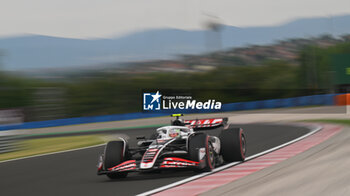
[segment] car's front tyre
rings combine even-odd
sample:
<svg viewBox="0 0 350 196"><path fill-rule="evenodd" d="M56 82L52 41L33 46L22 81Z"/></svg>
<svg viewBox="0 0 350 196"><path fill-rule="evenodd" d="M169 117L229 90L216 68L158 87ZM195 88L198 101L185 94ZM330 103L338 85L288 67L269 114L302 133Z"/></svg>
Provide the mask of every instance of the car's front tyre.
<svg viewBox="0 0 350 196"><path fill-rule="evenodd" d="M197 134L190 137L188 142L189 155L191 160L194 161L199 162L204 161L204 166L200 167L197 171L203 172L207 172L212 170L215 166L215 153L212 145L209 140L209 136L208 135L203 133L204 134ZM205 154L203 158L201 160L200 153ZM204 150L204 153L199 151Z"/></svg>
<svg viewBox="0 0 350 196"><path fill-rule="evenodd" d="M125 161L126 160L126 156L125 156L127 152L127 145L124 144L124 141L112 141L108 142L105 148L104 157L104 166L106 170L109 168L111 168ZM117 173L109 173L105 174L111 179L114 179L123 178L127 177L128 173L126 172L119 172Z"/></svg>

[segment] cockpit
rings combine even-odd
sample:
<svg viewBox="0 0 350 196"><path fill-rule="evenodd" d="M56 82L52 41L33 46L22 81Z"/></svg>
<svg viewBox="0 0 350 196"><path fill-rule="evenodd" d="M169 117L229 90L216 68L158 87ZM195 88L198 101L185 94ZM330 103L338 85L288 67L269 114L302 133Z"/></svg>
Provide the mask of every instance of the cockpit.
<svg viewBox="0 0 350 196"><path fill-rule="evenodd" d="M158 138L164 138L162 139L169 138L167 139L174 138L180 138L184 136L188 136L192 131L189 128L181 126L165 126L167 127L162 127L158 129L157 128Z"/></svg>

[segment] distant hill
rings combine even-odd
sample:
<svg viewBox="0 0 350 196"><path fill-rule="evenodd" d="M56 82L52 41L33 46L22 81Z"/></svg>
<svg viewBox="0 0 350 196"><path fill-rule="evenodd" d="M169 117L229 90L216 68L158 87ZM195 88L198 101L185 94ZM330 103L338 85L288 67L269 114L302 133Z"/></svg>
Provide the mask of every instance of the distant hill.
<svg viewBox="0 0 350 196"><path fill-rule="evenodd" d="M157 29L133 33L126 36L110 39L99 39L93 40L73 39L53 37L37 35L32 35L4 38L0 38L0 50L3 55L3 68L7 70L29 70L33 68L64 68L82 66L96 65L106 63L117 63L155 59L170 59L182 54L198 54L219 48L208 48L208 41L215 41L215 34L213 38L207 31L189 31L173 29ZM230 26L223 26L221 33L221 49L244 46L250 44L267 44L279 40L291 38L318 36L322 34L332 34L336 36L350 33L350 15L327 18L316 18L300 19L278 26L241 28Z"/></svg>

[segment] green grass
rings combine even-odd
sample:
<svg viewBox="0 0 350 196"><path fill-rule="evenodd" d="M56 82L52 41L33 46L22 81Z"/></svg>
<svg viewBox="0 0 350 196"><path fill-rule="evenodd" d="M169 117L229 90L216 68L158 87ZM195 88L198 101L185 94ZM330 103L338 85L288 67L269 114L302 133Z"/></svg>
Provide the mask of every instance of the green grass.
<svg viewBox="0 0 350 196"><path fill-rule="evenodd" d="M11 152L0 154L0 161L18 158L48 153L61 151L79 148L84 147L91 146L104 143L104 141L100 135L89 135L87 136L78 136L56 137L48 138L30 139L19 142L19 145L23 147L18 150Z"/></svg>
<svg viewBox="0 0 350 196"><path fill-rule="evenodd" d="M308 122L315 122L328 123L339 124L346 125L350 126L350 119L317 119L315 120L305 120Z"/></svg>

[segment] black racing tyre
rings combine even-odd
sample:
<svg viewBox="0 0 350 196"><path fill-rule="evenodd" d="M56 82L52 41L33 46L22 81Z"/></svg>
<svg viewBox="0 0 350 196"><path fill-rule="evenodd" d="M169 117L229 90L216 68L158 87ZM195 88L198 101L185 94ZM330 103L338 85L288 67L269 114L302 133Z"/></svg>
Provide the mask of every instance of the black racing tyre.
<svg viewBox="0 0 350 196"><path fill-rule="evenodd" d="M239 161L243 161L245 160L246 146L246 140L244 134L243 129L239 128L229 128L231 129L223 130L221 133L219 137L221 144L221 153L223 157L224 161L229 162Z"/></svg>
<svg viewBox="0 0 350 196"><path fill-rule="evenodd" d="M202 172L207 172L212 170L215 166L215 157L214 150L209 140L209 136L206 134L197 134L195 135L190 137L188 142L189 154L191 160L193 161L200 162L199 158L199 152L200 148L205 148L206 154L204 158L205 164L206 165L202 168L197 169L197 171Z"/></svg>
<svg viewBox="0 0 350 196"><path fill-rule="evenodd" d="M104 165L105 169L107 169L115 166L121 163L126 160L125 154L126 156L127 152L127 145L125 145L125 152L124 149L124 142L122 141L111 141L109 142L108 142L105 148L104 157ZM111 179L124 178L126 177L128 173L126 172L122 172L118 173L107 173L106 175Z"/></svg>

